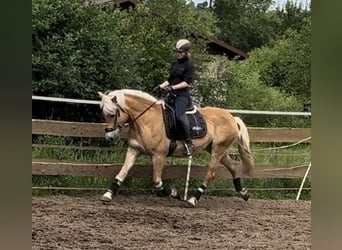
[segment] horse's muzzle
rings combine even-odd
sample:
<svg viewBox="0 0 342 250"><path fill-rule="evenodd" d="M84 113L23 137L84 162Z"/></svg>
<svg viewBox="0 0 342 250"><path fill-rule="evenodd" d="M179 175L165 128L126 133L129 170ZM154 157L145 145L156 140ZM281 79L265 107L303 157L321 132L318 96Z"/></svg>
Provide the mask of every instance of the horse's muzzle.
<svg viewBox="0 0 342 250"><path fill-rule="evenodd" d="M114 143L115 142L120 138L119 133L120 132L118 128L112 131L108 132L105 133L105 138L106 140Z"/></svg>

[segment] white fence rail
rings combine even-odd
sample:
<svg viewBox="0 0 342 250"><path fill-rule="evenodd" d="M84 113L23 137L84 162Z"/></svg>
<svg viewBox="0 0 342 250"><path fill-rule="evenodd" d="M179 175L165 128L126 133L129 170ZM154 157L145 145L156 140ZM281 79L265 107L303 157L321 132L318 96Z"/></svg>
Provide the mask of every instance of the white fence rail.
<svg viewBox="0 0 342 250"><path fill-rule="evenodd" d="M277 115L298 116L311 116L311 112L295 112L275 111L265 111L245 110L241 110L229 109L231 113L246 114L268 115ZM64 98L53 97L37 96L32 96L32 100L50 101L57 102L75 103L82 104L94 104L99 105L101 101L89 100L76 99Z"/></svg>

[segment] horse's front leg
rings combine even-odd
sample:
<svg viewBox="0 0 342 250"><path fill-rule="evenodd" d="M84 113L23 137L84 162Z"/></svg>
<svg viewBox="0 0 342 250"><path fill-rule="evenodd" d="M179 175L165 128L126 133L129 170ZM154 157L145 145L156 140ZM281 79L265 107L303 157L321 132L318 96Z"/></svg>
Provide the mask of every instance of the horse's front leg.
<svg viewBox="0 0 342 250"><path fill-rule="evenodd" d="M109 188L106 192L106 193L102 195L101 200L104 201L108 202L112 200L112 196L116 194L117 194L118 191L120 186L125 179L130 170L134 164L137 157L140 153L140 151L129 146L127 150L125 160L123 165L120 171L116 176L114 181L110 184Z"/></svg>
<svg viewBox="0 0 342 250"><path fill-rule="evenodd" d="M157 195L160 196L170 196L176 198L178 197L178 193L176 189L175 188L171 188L167 186L165 187L163 184L161 176L162 176L164 166L165 156L160 154L155 154L152 156L153 168L153 185L154 187L157 191Z"/></svg>

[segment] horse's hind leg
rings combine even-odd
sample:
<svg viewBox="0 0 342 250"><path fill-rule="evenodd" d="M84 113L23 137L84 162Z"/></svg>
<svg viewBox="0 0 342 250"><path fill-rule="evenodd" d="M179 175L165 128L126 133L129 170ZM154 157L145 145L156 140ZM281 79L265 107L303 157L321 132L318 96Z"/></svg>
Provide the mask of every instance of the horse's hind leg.
<svg viewBox="0 0 342 250"><path fill-rule="evenodd" d="M233 178L233 182L235 190L236 190L245 201L247 201L249 198L248 192L246 188L242 187L241 180L238 174L237 175L237 170L238 169L234 168L234 162L228 154L223 154L225 155L221 158L220 163L224 165L229 171L231 174Z"/></svg>
<svg viewBox="0 0 342 250"><path fill-rule="evenodd" d="M188 201L188 202L194 206L196 205L201 196L202 196L209 185L214 179L216 174L217 168L218 163L220 159L224 153L224 150L219 150L222 152L218 152L213 150L211 154L211 159L209 163L207 172L204 180L203 183L197 190L193 197L189 198Z"/></svg>
<svg viewBox="0 0 342 250"><path fill-rule="evenodd" d="M108 202L112 200L113 193L115 195L118 191L121 184L125 179L129 171L132 167L137 157L140 153L141 152L131 147L128 147L124 163L120 171L116 176L114 181L110 184L109 188L106 192L106 193L102 195L101 200L104 201Z"/></svg>

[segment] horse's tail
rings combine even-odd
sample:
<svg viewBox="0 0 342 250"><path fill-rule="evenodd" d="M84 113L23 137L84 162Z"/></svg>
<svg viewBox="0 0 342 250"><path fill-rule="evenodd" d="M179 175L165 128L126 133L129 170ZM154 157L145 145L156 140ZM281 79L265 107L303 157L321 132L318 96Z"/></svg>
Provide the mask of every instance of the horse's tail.
<svg viewBox="0 0 342 250"><path fill-rule="evenodd" d="M242 162L242 172L244 175L248 175L252 174L252 171L254 167L254 161L250 148L250 141L248 131L246 126L242 119L238 117L234 117L237 123L239 132L238 141L237 140L238 145L238 149Z"/></svg>

